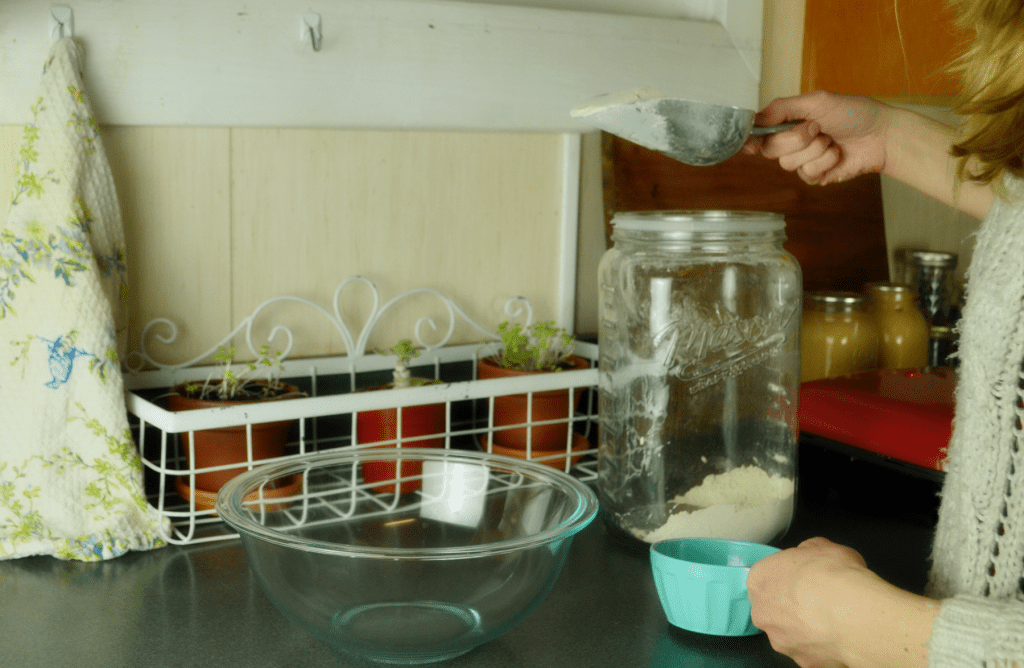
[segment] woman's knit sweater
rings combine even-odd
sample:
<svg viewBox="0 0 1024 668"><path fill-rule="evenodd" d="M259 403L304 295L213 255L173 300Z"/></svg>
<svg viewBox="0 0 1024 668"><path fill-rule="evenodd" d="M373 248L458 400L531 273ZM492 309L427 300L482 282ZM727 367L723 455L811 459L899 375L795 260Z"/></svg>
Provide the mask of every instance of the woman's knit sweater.
<svg viewBox="0 0 1024 668"><path fill-rule="evenodd" d="M1008 183L1012 197L1008 203L997 199L980 229L968 276L968 298L960 325L960 371L956 392L956 413L933 550L928 595L944 600L929 643L929 665L935 668L960 667L1024 668L1024 435L1024 189L1022 182Z"/></svg>

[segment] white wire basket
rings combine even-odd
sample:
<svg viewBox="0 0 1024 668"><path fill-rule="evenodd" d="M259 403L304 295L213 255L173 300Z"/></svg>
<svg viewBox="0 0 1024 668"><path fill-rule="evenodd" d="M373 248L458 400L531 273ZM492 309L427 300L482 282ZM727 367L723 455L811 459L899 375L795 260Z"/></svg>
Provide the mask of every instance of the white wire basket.
<svg viewBox="0 0 1024 668"><path fill-rule="evenodd" d="M375 311L354 343L336 309L334 318L316 304L311 305L330 318L356 354L300 360L283 360L281 379L300 388L307 397L245 405L172 412L165 407L168 389L182 382L202 380L223 370L219 367L159 364L145 352L134 352L132 364L153 368L126 373L127 401L144 470L148 501L169 528L163 539L177 545L227 540L238 536L217 517L211 501L216 494L197 488L195 476L223 470L242 471L260 465L289 460L330 448L409 447L428 437L441 447L495 452L494 435L511 425L494 426L494 397L525 394L528 404L535 393L560 390L572 395L582 390L576 410L563 419L539 421L528 414L525 422L515 427L567 423L565 450L535 452L528 435L525 452L519 456L548 464L586 481L596 479L598 346L578 341L575 353L591 362L588 369L501 379L477 380L476 361L497 351L495 343L425 347L409 366L414 376L435 379L442 383L396 390L360 391L389 383L395 356L362 353L374 323L389 306L418 290L401 295ZM444 405L444 428L436 433L360 442L356 418L364 412L433 404ZM247 448L245 459L232 464L197 468L191 467L197 432L241 426L245 431ZM282 456L253 460L253 426L278 422L290 422L288 443ZM244 332L250 348L255 352L251 339L252 320L269 305L282 300L306 302L292 297L268 300L216 347ZM521 308L505 310L532 318L527 300L515 298ZM463 315L451 301L441 295L453 316L458 313L480 331L487 332ZM175 327L163 319L155 322L171 328L173 341ZM396 412L400 424L394 433L402 436L401 411ZM292 346L291 334L285 330L288 340L285 356Z"/></svg>

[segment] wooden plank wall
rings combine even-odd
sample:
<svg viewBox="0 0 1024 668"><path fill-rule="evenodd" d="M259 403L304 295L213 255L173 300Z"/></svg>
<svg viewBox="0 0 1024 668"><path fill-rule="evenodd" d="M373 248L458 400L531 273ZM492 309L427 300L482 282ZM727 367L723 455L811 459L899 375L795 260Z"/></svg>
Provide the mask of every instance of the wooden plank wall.
<svg viewBox="0 0 1024 668"><path fill-rule="evenodd" d="M788 240L785 246L802 265L805 291L838 290L861 290L866 283L889 280L880 180L879 175L869 175L824 188L805 184L794 174L781 169L776 162L741 154L713 167L692 167L605 133L603 148L606 237L610 246L611 218L618 211L698 209L757 210L784 214L786 219Z"/></svg>

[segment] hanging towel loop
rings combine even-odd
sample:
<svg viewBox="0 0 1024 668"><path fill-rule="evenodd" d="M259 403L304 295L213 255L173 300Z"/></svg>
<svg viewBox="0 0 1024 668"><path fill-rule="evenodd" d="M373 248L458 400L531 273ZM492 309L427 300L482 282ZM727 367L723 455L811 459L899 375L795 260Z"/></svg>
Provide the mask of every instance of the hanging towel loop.
<svg viewBox="0 0 1024 668"><path fill-rule="evenodd" d="M67 6L55 6L50 9L50 38L52 42L62 38L69 37L73 37L73 13L71 7Z"/></svg>

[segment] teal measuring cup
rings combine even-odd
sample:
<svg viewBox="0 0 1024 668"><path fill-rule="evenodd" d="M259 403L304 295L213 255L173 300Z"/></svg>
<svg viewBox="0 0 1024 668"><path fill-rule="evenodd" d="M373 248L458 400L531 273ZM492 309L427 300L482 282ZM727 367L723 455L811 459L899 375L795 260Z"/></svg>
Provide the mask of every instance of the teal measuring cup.
<svg viewBox="0 0 1024 668"><path fill-rule="evenodd" d="M776 547L755 543L705 538L662 540L650 546L650 555L654 579L662 606L670 623L686 630L720 636L742 636L753 635L761 631L751 622L749 599L747 595L746 580L750 566L762 558L779 551Z"/></svg>

